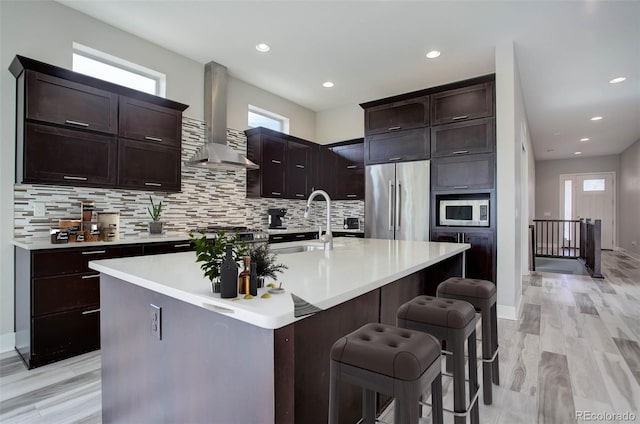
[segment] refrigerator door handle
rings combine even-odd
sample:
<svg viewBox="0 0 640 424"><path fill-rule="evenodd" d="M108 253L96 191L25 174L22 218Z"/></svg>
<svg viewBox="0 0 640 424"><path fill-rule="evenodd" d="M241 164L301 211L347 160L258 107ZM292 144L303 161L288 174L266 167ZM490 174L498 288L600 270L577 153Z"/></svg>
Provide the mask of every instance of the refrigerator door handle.
<svg viewBox="0 0 640 424"><path fill-rule="evenodd" d="M395 218L396 226L396 230L400 230L401 216L401 184L399 180L397 183L395 200L396 204L395 210L396 220Z"/></svg>
<svg viewBox="0 0 640 424"><path fill-rule="evenodd" d="M394 212L393 201L394 197L393 194L394 188L393 181L389 180L388 184L389 186L388 208L389 218L389 230L392 231L394 230L394 225L393 227L394 219Z"/></svg>

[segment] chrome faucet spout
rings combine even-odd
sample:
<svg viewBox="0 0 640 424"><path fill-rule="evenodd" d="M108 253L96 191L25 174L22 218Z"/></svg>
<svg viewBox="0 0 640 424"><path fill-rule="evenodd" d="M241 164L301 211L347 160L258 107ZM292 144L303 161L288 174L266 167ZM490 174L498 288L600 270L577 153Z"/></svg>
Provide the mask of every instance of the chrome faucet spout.
<svg viewBox="0 0 640 424"><path fill-rule="evenodd" d="M325 250L333 250L333 238L331 230L331 200L327 192L323 190L314 190L310 195L305 209L304 216L306 218L308 218L309 211L313 200L316 196L320 195L325 198L326 204L326 230L325 234L320 236L320 240L325 244Z"/></svg>

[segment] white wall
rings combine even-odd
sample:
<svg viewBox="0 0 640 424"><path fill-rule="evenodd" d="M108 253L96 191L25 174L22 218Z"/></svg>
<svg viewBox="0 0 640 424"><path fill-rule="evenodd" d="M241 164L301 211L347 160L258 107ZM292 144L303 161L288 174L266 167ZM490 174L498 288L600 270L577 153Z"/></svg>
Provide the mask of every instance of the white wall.
<svg viewBox="0 0 640 424"><path fill-rule="evenodd" d="M316 113L316 142L323 144L364 137L364 110L357 104L346 105L336 108L320 111Z"/></svg>
<svg viewBox="0 0 640 424"><path fill-rule="evenodd" d="M495 51L496 73L496 93L497 203L498 224L497 229L497 265L498 315L504 318L517 319L522 295L522 276L527 267L522 265L524 228L528 225L526 212L522 212L522 196L529 196L528 189L530 182L523 179L522 164L523 160L522 144L528 144L528 152L532 152L528 135L528 128L513 41L504 41L497 44Z"/></svg>
<svg viewBox="0 0 640 424"><path fill-rule="evenodd" d="M620 155L620 168L618 190L619 195L618 222L619 234L618 245L628 253L639 259L640 259L640 226L637 219L640 215L640 140L638 140Z"/></svg>
<svg viewBox="0 0 640 424"><path fill-rule="evenodd" d="M15 167L15 79L7 69L16 54L25 56L68 69L72 68L72 43L77 42L163 73L167 76L167 98L190 105L183 115L203 120L204 98L204 65L99 21L53 1L22 1L0 0L0 200L0 296L0 351L13 348L13 246L9 243L13 236L13 190ZM230 78L229 97L230 111L228 118L236 129L246 129L246 109L242 110L243 105L250 103L288 116L291 120L291 134L311 140L315 139L315 114L307 109L240 81Z"/></svg>

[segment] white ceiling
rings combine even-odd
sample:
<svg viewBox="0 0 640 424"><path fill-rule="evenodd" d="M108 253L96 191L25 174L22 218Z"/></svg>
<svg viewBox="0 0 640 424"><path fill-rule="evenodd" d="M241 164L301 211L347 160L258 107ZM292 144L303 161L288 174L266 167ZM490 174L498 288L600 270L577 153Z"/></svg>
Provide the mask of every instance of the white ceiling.
<svg viewBox="0 0 640 424"><path fill-rule="evenodd" d="M514 41L532 142L537 160L574 157L574 151L582 151L584 156L619 154L640 137L640 2L636 1L345 1L174 1L59 0L63 4L204 64L211 60L224 64L233 76L316 111L377 99L494 72L494 49L497 43L510 40ZM266 54L258 53L254 47L259 42L270 43L272 50ZM443 52L440 58L428 61L424 54L433 48ZM626 82L614 85L607 82L616 76L627 76ZM336 83L333 89L324 89L320 84L328 79ZM589 117L603 115L603 120L594 123ZM578 142L582 137L590 137L589 143Z"/></svg>

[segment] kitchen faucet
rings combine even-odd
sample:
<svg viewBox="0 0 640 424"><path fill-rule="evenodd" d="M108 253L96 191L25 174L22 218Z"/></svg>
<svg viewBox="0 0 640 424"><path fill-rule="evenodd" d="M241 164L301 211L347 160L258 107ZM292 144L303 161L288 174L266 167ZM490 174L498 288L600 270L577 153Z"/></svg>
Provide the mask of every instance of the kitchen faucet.
<svg viewBox="0 0 640 424"><path fill-rule="evenodd" d="M331 200L327 192L323 190L314 190L310 195L305 209L304 216L306 218L308 218L311 203L316 196L320 195L324 197L327 205L326 210L327 227L324 235L320 235L320 241L322 241L324 245L325 250L333 250L333 238L331 230Z"/></svg>

